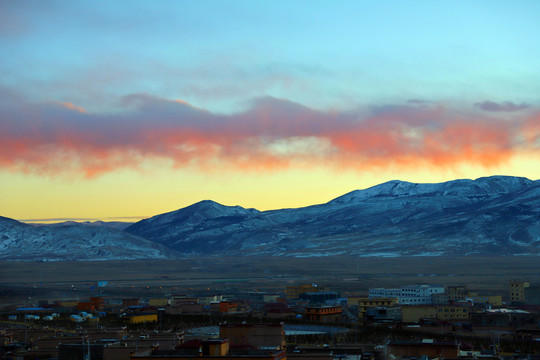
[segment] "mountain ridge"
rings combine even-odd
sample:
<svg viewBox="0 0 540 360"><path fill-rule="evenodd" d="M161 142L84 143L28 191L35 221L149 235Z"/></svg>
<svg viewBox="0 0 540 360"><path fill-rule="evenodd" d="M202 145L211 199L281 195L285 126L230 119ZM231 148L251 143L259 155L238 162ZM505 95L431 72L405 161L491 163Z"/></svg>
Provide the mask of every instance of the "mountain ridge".
<svg viewBox="0 0 540 360"><path fill-rule="evenodd" d="M464 179L432 184L420 184L396 180L391 181L362 190L353 191L322 204L298 208L274 210L250 213L234 219L226 217L205 218L198 222L176 226L174 230L161 228L158 232L148 226L141 233L138 222L125 230L139 235L152 234L151 239L190 256L198 254L212 255L317 256L345 253L362 256L372 254L416 255L423 254L463 254L496 253L500 254L526 252L540 253L535 244L536 239L540 237L540 213L531 214L530 206L520 208L523 213L519 219L507 207L526 191L531 191L531 202L540 204L540 182L511 176L492 176L474 180ZM496 228L500 228L508 240L495 233ZM519 221L526 221L525 227L521 230ZM475 225L483 231L475 235ZM159 222L160 215L150 218ZM496 213L486 215L490 210Z"/></svg>
<svg viewBox="0 0 540 360"><path fill-rule="evenodd" d="M65 224L61 226L19 226L19 232L6 233L6 227L19 223L15 220L0 217L0 259L35 259L44 254L31 246L45 246L49 259L114 259L118 258L222 256L284 256L293 257L328 256L346 254L357 256L429 256L480 255L540 255L540 180L533 181L526 178L506 176L493 176L474 179L461 179L438 183L416 183L394 180L360 190L354 190L324 203L304 207L262 211L238 206L226 206L211 200L204 200L179 209L144 219L129 226L123 231L98 224ZM77 239L72 255L65 252L66 239ZM34 240L23 245L25 236ZM53 253L61 250L64 245L63 256ZM19 243L16 247L13 239L18 239ZM103 242L110 238L112 243Z"/></svg>

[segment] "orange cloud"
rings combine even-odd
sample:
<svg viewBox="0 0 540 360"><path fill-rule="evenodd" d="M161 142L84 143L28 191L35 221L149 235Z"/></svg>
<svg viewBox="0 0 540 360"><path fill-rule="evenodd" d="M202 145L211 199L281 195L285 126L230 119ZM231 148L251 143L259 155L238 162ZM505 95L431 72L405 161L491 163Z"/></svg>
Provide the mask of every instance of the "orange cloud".
<svg viewBox="0 0 540 360"><path fill-rule="evenodd" d="M84 113L88 112L83 108L75 105L69 102L60 102L59 104L69 109L83 113Z"/></svg>
<svg viewBox="0 0 540 360"><path fill-rule="evenodd" d="M270 98L257 99L248 111L230 115L218 115L192 106L182 101L170 101L141 94L125 97L125 106L130 109L124 113L109 115L89 114L79 107L66 102L61 105L23 103L0 110L0 164L3 169L14 172L37 172L51 175L76 172L86 177L93 177L125 167L138 168L143 160L162 159L170 160L174 167L196 166L204 170L235 167L238 171L276 171L290 167L323 166L358 169L362 171L390 166L407 168L425 166L444 169L466 164L491 167L499 165L523 150L540 148L540 112L525 118L499 119L476 113L465 114L461 109L450 109L439 105L407 106L386 106L354 112L320 112L286 100Z"/></svg>

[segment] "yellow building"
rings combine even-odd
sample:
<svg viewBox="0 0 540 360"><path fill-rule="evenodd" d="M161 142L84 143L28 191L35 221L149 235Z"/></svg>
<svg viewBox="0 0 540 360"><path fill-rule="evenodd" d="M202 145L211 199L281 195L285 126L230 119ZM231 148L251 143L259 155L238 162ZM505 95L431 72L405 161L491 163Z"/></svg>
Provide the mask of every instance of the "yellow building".
<svg viewBox="0 0 540 360"><path fill-rule="evenodd" d="M401 306L402 318L402 322L407 323L416 323L423 319L436 319L437 315L437 307L432 305L419 305L415 306Z"/></svg>
<svg viewBox="0 0 540 360"><path fill-rule="evenodd" d="M130 323L156 322L157 322L158 318L157 313L142 313L138 314L131 314L125 317L129 320Z"/></svg>
<svg viewBox="0 0 540 360"><path fill-rule="evenodd" d="M367 297L349 297L347 300L347 306L358 306L358 314L360 319L363 319L365 315L367 309L371 307L388 307L395 306L399 303L397 298L375 298L371 299Z"/></svg>
<svg viewBox="0 0 540 360"><path fill-rule="evenodd" d="M286 295L288 300L300 299L299 298L301 293L302 294L308 292L315 292L319 291L319 289L317 285L313 284L302 284L304 285L292 286L287 286L286 291Z"/></svg>
<svg viewBox="0 0 540 360"><path fill-rule="evenodd" d="M469 317L469 308L467 307L447 305L438 305L437 308L437 313L436 318L439 320L467 320Z"/></svg>
<svg viewBox="0 0 540 360"><path fill-rule="evenodd" d="M168 305L168 299L166 298L153 298L149 299L149 305L152 306L162 307Z"/></svg>
<svg viewBox="0 0 540 360"><path fill-rule="evenodd" d="M511 282L510 280L510 298L511 302L518 303L524 303L525 301L525 288L529 288L530 287L530 283L528 282L512 280Z"/></svg>
<svg viewBox="0 0 540 360"><path fill-rule="evenodd" d="M475 304L479 303L490 304L494 306L502 306L502 296L500 295L480 295L471 293L471 298Z"/></svg>
<svg viewBox="0 0 540 360"><path fill-rule="evenodd" d="M448 296L448 300L452 302L455 302L462 301L469 297L469 292L466 286L449 286L446 288L446 292Z"/></svg>

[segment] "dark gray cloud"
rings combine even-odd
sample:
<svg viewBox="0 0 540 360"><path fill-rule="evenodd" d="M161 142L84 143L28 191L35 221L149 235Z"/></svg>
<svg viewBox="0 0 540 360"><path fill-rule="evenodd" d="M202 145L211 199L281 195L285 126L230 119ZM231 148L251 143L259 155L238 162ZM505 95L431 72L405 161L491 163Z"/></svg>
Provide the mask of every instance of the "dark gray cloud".
<svg viewBox="0 0 540 360"><path fill-rule="evenodd" d="M407 103L412 104L416 104L420 105L425 104L430 104L433 102L431 101L424 100L420 99L409 99L407 102Z"/></svg>
<svg viewBox="0 0 540 360"><path fill-rule="evenodd" d="M473 104L474 106L479 108L485 111L496 112L513 112L522 110L526 109L530 107L530 105L523 103L519 104L515 104L512 102L508 101L501 103L497 103L489 100L485 100L485 101Z"/></svg>

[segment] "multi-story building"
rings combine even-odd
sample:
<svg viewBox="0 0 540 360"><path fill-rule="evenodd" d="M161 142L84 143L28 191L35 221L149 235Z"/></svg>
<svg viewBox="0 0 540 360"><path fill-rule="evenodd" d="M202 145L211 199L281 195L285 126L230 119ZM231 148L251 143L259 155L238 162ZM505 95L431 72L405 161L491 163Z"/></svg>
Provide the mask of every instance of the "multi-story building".
<svg viewBox="0 0 540 360"><path fill-rule="evenodd" d="M306 306L306 316L309 320L313 321L322 322L332 323L337 321L342 315L342 306L332 306L316 305L314 306Z"/></svg>
<svg viewBox="0 0 540 360"><path fill-rule="evenodd" d="M475 293L470 293L470 298L474 304L488 304L494 306L502 306L502 296L500 295L479 295Z"/></svg>
<svg viewBox="0 0 540 360"><path fill-rule="evenodd" d="M286 290L286 294L287 300L295 300L299 299L301 294L309 292L318 292L329 291L328 287L322 287L315 284L301 284L303 285L291 286L287 286Z"/></svg>
<svg viewBox="0 0 540 360"><path fill-rule="evenodd" d="M432 301L434 305L448 304L449 303L449 299L448 294L444 293L438 293L432 295Z"/></svg>
<svg viewBox="0 0 540 360"><path fill-rule="evenodd" d="M449 286L446 288L446 292L449 301L455 303L459 301L463 301L467 299L469 296L469 292L466 286Z"/></svg>
<svg viewBox="0 0 540 360"><path fill-rule="evenodd" d="M452 305L421 305L419 306L404 306L401 308L402 322L409 323L418 322L424 319L449 320L456 321L469 319L470 308L468 307Z"/></svg>
<svg viewBox="0 0 540 360"><path fill-rule="evenodd" d="M356 297L352 298L348 298L348 306L358 306L358 315L360 319L364 319L366 313L369 308L382 307L395 307L398 303L398 298L375 298L371 299L367 297Z"/></svg>
<svg viewBox="0 0 540 360"><path fill-rule="evenodd" d="M423 319L436 319L437 315L437 310L436 306L430 305L419 305L417 306L402 306L401 309L402 318L402 322L407 323L416 323Z"/></svg>
<svg viewBox="0 0 540 360"><path fill-rule="evenodd" d="M369 289L369 299L380 298L389 298L394 297L398 299L399 304L408 304L413 305L432 304L433 302L432 295L446 292L443 286L435 285L407 285L409 286L404 286L398 289L391 289L379 288Z"/></svg>
<svg viewBox="0 0 540 360"><path fill-rule="evenodd" d="M401 307L397 306L389 306L391 307L383 306L378 306L376 307L371 307L366 309L365 316L365 320L374 321L401 321Z"/></svg>
<svg viewBox="0 0 540 360"><path fill-rule="evenodd" d="M530 287L530 283L529 282L513 280L511 281L510 282L510 301L513 303L521 304L525 303L525 289Z"/></svg>
<svg viewBox="0 0 540 360"><path fill-rule="evenodd" d="M469 307L462 306L446 305L438 305L437 308L437 313L436 318L439 320L468 320L470 311Z"/></svg>

